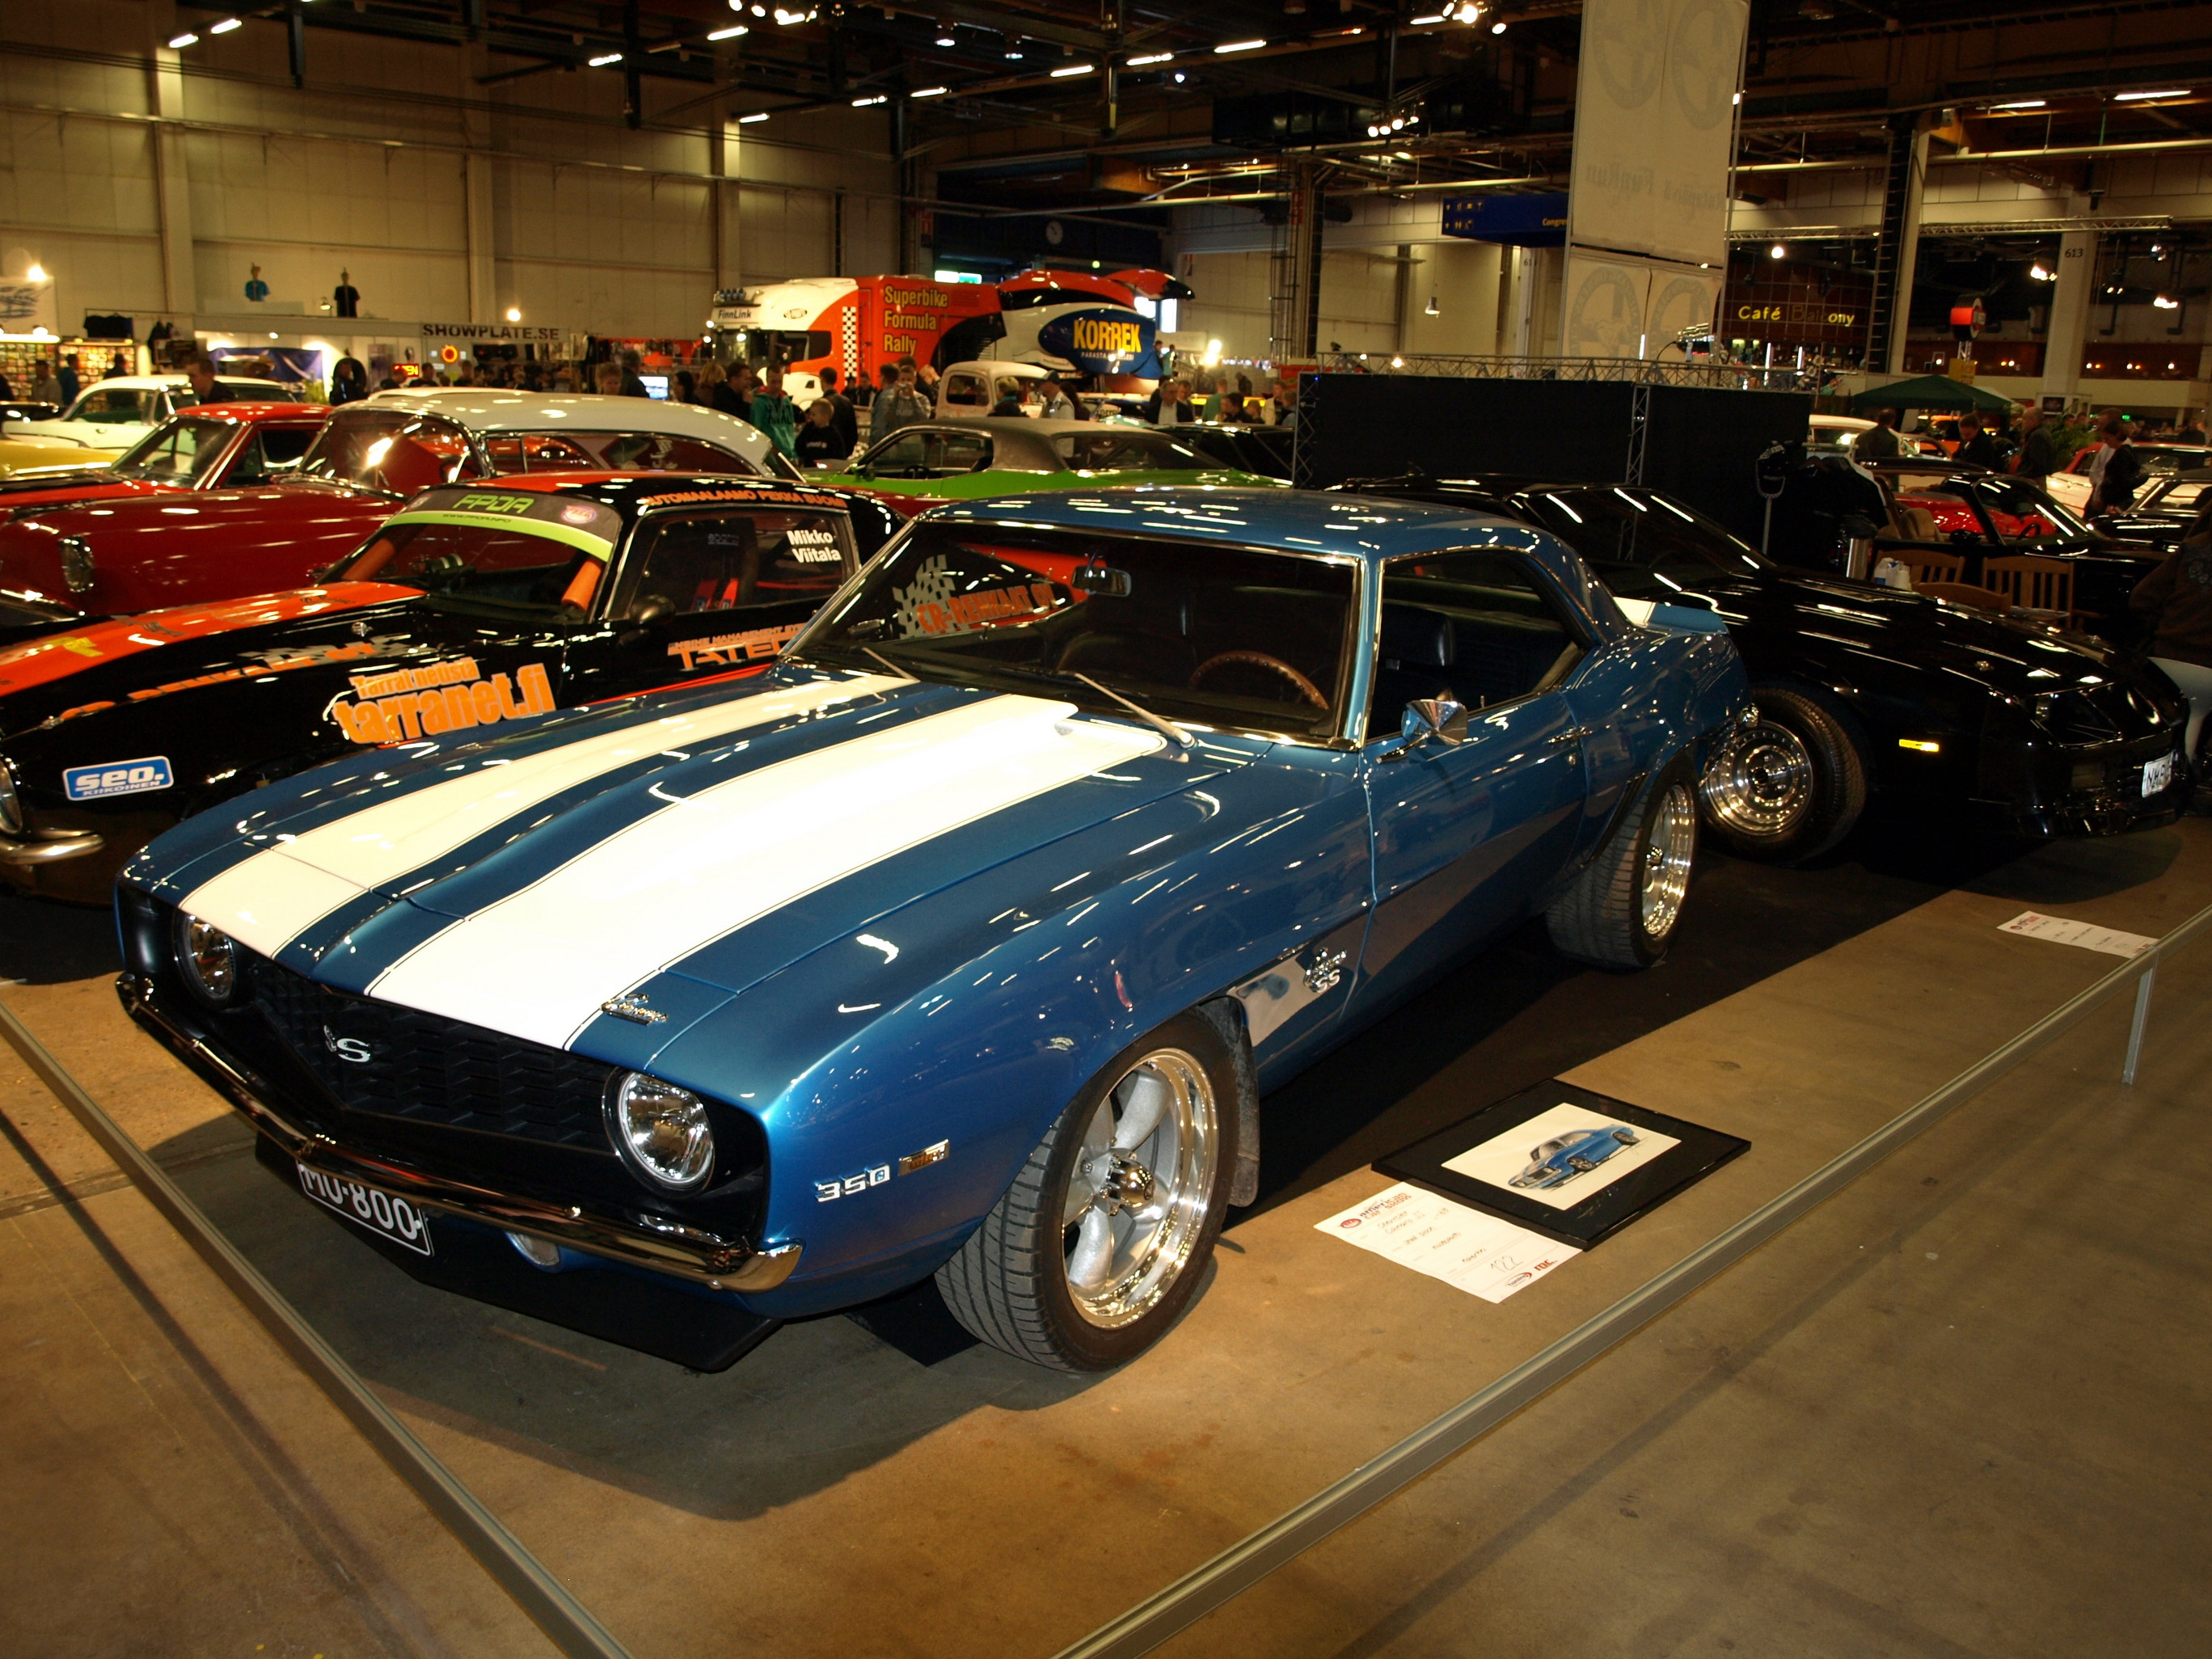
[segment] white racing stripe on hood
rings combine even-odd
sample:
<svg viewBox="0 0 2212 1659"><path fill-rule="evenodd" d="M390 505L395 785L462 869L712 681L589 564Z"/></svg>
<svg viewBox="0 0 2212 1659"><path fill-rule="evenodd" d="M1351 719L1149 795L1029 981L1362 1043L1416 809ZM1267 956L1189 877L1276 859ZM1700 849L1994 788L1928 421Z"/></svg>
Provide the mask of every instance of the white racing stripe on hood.
<svg viewBox="0 0 2212 1659"><path fill-rule="evenodd" d="M838 744L710 787L621 830L533 884L458 922L403 957L368 988L371 996L553 1045L565 1045L612 999L726 934L816 890L950 831L1160 748L1160 738L1132 726L1068 720L1073 704L1006 695Z"/></svg>
<svg viewBox="0 0 2212 1659"><path fill-rule="evenodd" d="M909 684L887 675L817 682L599 732L499 765L473 765L461 775L382 799L248 858L198 887L182 902L185 911L220 927L258 952L272 957L313 923L361 895L425 865L550 797L652 754L697 748L734 734Z"/></svg>

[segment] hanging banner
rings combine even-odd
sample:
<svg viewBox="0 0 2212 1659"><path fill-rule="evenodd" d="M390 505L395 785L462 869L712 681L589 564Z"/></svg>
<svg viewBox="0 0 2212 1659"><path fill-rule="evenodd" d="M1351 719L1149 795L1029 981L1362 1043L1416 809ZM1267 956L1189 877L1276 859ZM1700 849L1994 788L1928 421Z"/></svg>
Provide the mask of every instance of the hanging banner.
<svg viewBox="0 0 2212 1659"><path fill-rule="evenodd" d="M1746 0L1587 0L1584 9L1571 174L1569 237L1571 243L1723 268L1726 254L1729 154L1747 16Z"/></svg>
<svg viewBox="0 0 2212 1659"><path fill-rule="evenodd" d="M1635 259L1577 247L1570 251L1565 268L1561 354L1568 357L1656 359L1689 335L1702 337L1711 331L1719 273L1689 269L1667 262Z"/></svg>
<svg viewBox="0 0 2212 1659"><path fill-rule="evenodd" d="M420 338L427 343L560 344L563 332L558 327L507 323L441 323L424 322L420 325Z"/></svg>
<svg viewBox="0 0 2212 1659"><path fill-rule="evenodd" d="M1162 373L1156 349L1156 323L1134 313L1116 307L1080 310L1053 318L1038 331L1037 340L1040 349L1072 363L1080 374L1129 375L1155 379Z"/></svg>

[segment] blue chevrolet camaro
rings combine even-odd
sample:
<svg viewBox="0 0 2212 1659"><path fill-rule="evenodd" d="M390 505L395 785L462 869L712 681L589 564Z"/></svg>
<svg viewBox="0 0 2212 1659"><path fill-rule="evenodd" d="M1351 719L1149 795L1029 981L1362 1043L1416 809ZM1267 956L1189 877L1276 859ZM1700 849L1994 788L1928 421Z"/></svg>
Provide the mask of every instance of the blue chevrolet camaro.
<svg viewBox="0 0 2212 1659"><path fill-rule="evenodd" d="M1514 1188L1547 1189L1558 1188L1593 1170L1628 1146L1636 1144L1640 1137L1626 1126L1612 1125L1602 1129L1576 1131L1546 1140L1531 1150L1528 1165L1509 1182Z"/></svg>
<svg viewBox="0 0 2212 1659"><path fill-rule="evenodd" d="M1540 914L1565 953L1624 969L1657 960L1676 927L1694 848L1698 769L1749 708L1735 651L1708 613L1623 609L1550 535L1488 514L1381 499L1207 489L1129 489L949 506L917 522L837 592L764 679L652 694L378 750L276 783L164 835L126 870L118 890L130 1012L252 1118L264 1159L420 1278L701 1366L727 1364L781 1320L855 1306L935 1277L953 1314L986 1342L1063 1369L1113 1366L1157 1340L1194 1292L1227 1207L1256 1196L1260 1094L1528 916Z"/></svg>

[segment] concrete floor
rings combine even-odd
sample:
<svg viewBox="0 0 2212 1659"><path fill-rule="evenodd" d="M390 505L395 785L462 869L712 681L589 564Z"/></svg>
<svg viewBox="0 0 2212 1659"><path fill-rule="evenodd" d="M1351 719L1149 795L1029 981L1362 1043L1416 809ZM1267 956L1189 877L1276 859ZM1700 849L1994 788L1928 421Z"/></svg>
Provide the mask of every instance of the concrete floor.
<svg viewBox="0 0 2212 1659"><path fill-rule="evenodd" d="M252 1162L234 1121L119 1018L96 933L16 907L0 916L8 1001L517 1533L641 1656L727 1651L1047 1655L1344 1472L1662 1268L2111 967L2113 958L1995 932L2027 905L2154 935L2212 899L2212 823L2056 848L2014 862L1701 873L1698 899L1720 921L1658 974L1622 981L1516 964L1513 942L1268 1102L1269 1205L1236 1228L1184 1326L1143 1363L1108 1378L1060 1379L980 1348L925 1368L838 1318L789 1328L729 1373L704 1377L415 1285ZM2116 1007L1492 1437L1174 1644L1189 1654L2199 1653L2207 1617L2204 1214L2211 947L2164 972L2146 1073L2131 1091L2113 1083L2125 1012ZM549 1649L3 1050L0 1050L0 1652L538 1654ZM1364 1162L1556 1068L1575 1081L1749 1137L1753 1149L1695 1189L1502 1306L1483 1304L1316 1234L1312 1222L1387 1185Z"/></svg>

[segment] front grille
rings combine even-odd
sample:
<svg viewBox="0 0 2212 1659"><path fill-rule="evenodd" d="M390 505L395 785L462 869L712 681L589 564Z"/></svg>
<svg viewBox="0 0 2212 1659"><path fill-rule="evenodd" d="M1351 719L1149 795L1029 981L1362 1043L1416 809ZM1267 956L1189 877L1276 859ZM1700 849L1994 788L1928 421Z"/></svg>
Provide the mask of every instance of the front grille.
<svg viewBox="0 0 2212 1659"><path fill-rule="evenodd" d="M428 1125L495 1133L550 1145L608 1151L601 1109L612 1066L452 1019L331 990L260 957L251 958L249 976L253 998L286 1047L328 1092L349 1110Z"/></svg>

